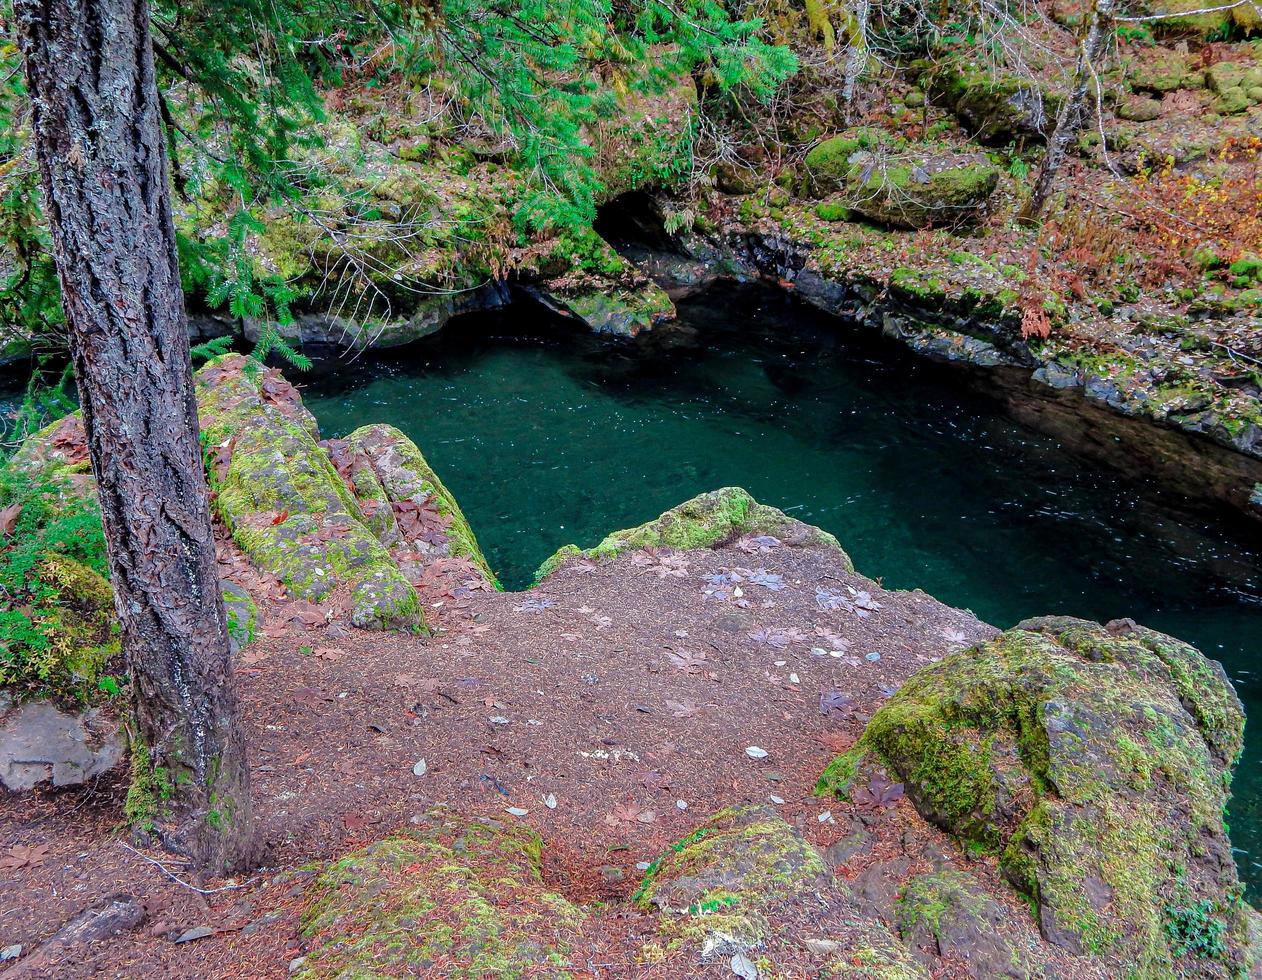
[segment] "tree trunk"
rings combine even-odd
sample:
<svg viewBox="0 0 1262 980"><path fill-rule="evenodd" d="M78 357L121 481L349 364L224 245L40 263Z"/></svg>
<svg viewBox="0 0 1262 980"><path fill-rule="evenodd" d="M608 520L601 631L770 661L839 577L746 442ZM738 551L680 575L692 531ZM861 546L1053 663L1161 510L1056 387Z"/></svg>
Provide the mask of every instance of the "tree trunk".
<svg viewBox="0 0 1262 980"><path fill-rule="evenodd" d="M149 753L133 789L151 794L132 799L148 811L145 822L163 844L214 874L246 864L252 836L244 739L238 720L223 602L218 583L209 500L202 460L149 25L145 0L15 0L14 6L32 106L33 130L91 460L98 485L113 588L131 678L137 726Z"/></svg>
<svg viewBox="0 0 1262 980"><path fill-rule="evenodd" d="M1073 87L1058 116L1055 128L1048 142L1047 151L1030 195L1018 216L1020 223L1030 225L1037 224L1055 185L1056 178L1089 113L1088 98L1098 74L1098 66L1113 34L1115 0L1096 0L1089 13L1086 32L1080 46Z"/></svg>

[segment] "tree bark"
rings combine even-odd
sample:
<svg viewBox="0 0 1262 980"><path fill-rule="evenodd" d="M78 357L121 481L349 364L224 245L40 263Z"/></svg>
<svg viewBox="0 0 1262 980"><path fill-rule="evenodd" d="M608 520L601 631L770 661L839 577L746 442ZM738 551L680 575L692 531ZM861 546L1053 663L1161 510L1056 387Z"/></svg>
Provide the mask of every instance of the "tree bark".
<svg viewBox="0 0 1262 980"><path fill-rule="evenodd" d="M1055 128L1048 142L1047 151L1030 195L1018 216L1020 223L1030 225L1037 224L1054 187L1057 176L1089 113L1088 98L1107 44L1113 35L1115 0L1095 0L1087 19L1085 35L1079 47L1073 88L1058 114Z"/></svg>
<svg viewBox="0 0 1262 980"><path fill-rule="evenodd" d="M98 484L111 576L131 680L137 726L148 749L152 798L151 829L161 842L210 873L223 873L249 861L252 823L243 735L238 721L223 600L219 589L208 495L201 450L146 0L15 0L14 7L32 106L33 130L91 460Z"/></svg>

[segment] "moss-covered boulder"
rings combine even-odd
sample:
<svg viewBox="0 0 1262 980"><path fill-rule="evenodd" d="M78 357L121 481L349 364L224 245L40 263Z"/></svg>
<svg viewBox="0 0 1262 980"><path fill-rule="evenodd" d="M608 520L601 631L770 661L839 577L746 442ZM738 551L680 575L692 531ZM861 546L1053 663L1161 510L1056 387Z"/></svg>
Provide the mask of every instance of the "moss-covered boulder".
<svg viewBox="0 0 1262 980"><path fill-rule="evenodd" d="M1002 906L984 891L974 877L962 871L944 870L912 877L908 882L896 905L895 916L899 934L931 969L940 956L961 963L969 976L982 980L1001 977L1026 978L1032 975L1026 950L1012 939L1016 935Z"/></svg>
<svg viewBox="0 0 1262 980"><path fill-rule="evenodd" d="M303 979L402 976L439 976L451 978L561 978L579 974L588 950L576 955L587 919L586 912L543 885L540 872L541 840L534 832L488 820L482 821L435 813L422 828L383 839L331 863L310 887L301 933L307 951L295 975Z"/></svg>
<svg viewBox="0 0 1262 980"><path fill-rule="evenodd" d="M835 880L817 850L770 807L744 807L720 811L652 863L632 900L642 909L659 911L659 938L648 947L663 943L668 950L697 954L705 961L756 950L768 976L775 976L778 961L792 962L798 970L809 961L810 972L792 975L882 978L886 980L924 980L928 977L901 943L868 911L861 910L853 896Z"/></svg>
<svg viewBox="0 0 1262 980"><path fill-rule="evenodd" d="M859 771L881 766L902 782L920 814L971 846L995 853L1007 878L1035 907L1046 939L1075 952L1105 956L1142 976L1165 976L1181 970L1201 976L1227 976L1243 967L1244 917L1237 874L1223 818L1232 766L1242 747L1242 708L1221 666L1174 638L1123 621L1105 626L1068 618L1031 619L997 638L918 672L876 713L856 747L829 764L819 790L845 796Z"/></svg>
<svg viewBox="0 0 1262 980"><path fill-rule="evenodd" d="M352 460L352 480L361 498L378 500L368 521L388 544L394 538L430 556L468 559L488 584L499 586L460 507L414 443L395 427L376 423L356 430L346 439ZM406 520L408 512L417 509L435 511L437 521L417 538L408 529L425 524ZM394 516L394 510L399 510L402 520Z"/></svg>
<svg viewBox="0 0 1262 980"><path fill-rule="evenodd" d="M1045 138L1053 126L1060 99L1034 81L1011 74L988 72L973 67L937 66L926 82L931 99L952 110L968 132L981 142L991 145L1004 145L1020 138Z"/></svg>
<svg viewBox="0 0 1262 980"><path fill-rule="evenodd" d="M594 547L583 550L574 545L566 545L548 558L536 572L536 584L547 577L567 559L580 556L602 560L611 559L629 551L651 548L686 550L715 548L748 534L763 534L776 537L789 546L830 548L839 553L848 569L852 569L851 563L835 537L820 529L791 518L776 508L760 504L742 488L728 487L697 496L667 511L654 520L634 528L613 532Z"/></svg>
<svg viewBox="0 0 1262 980"><path fill-rule="evenodd" d="M196 373L196 391L216 508L238 544L256 566L279 577L293 595L318 602L343 584L350 586L352 623L367 628L409 627L423 625L417 595L377 536L368 528L358 502L317 441L319 433L314 419L302 405L296 390L274 370L263 370L237 354L217 359Z"/></svg>
<svg viewBox="0 0 1262 980"><path fill-rule="evenodd" d="M881 131L867 127L857 127L821 141L808 152L804 161L810 188L817 195L827 195L844 189L852 170L852 160L856 155L865 151L874 151L884 147L901 148L901 143L896 142Z"/></svg>
<svg viewBox="0 0 1262 980"><path fill-rule="evenodd" d="M978 220L998 185L999 172L982 153L961 154L942 147L900 148L899 144L881 140L869 130L859 128L818 144L805 159L811 187L818 192L835 191L839 199L831 202L848 214L893 227L920 228L932 225L951 226Z"/></svg>
<svg viewBox="0 0 1262 980"><path fill-rule="evenodd" d="M1147 0L1137 8L1162 19L1153 22L1154 29L1159 33L1187 35L1190 31L1203 36L1222 32L1232 22L1232 14L1229 5L1204 3L1200 0Z"/></svg>

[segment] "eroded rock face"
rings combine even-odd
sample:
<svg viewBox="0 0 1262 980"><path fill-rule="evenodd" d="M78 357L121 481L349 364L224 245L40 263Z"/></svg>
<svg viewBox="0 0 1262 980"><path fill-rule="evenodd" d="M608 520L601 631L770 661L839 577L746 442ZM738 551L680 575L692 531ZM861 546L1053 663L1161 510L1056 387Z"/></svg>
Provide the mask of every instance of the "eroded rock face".
<svg viewBox="0 0 1262 980"><path fill-rule="evenodd" d="M316 978L418 975L457 977L566 977L581 966L572 953L588 919L585 911L543 885L540 873L541 839L532 831L499 823L433 813L423 827L373 843L331 864L312 886L301 933L309 951L296 975L311 980Z"/></svg>
<svg viewBox="0 0 1262 980"><path fill-rule="evenodd" d="M791 546L816 546L834 549L842 554L849 570L854 569L835 537L827 532L789 517L778 509L757 503L743 488L729 487L696 496L640 527L613 532L593 548L582 550L575 545L566 545L546 560L536 572L536 583L540 582L569 558L582 556L604 560L638 549L665 548L680 550L714 548L747 534L770 535Z"/></svg>
<svg viewBox="0 0 1262 980"><path fill-rule="evenodd" d="M27 791L44 784L58 788L79 785L108 772L120 764L125 754L125 738L118 720L101 708L93 708L76 711L65 710L47 701L29 701L17 706L6 697L0 695L0 785L10 792Z"/></svg>
<svg viewBox="0 0 1262 980"><path fill-rule="evenodd" d="M995 853L1008 880L1036 906L1046 939L1073 952L1106 956L1144 975L1166 975L1185 967L1202 976L1227 976L1243 967L1245 921L1234 860L1222 818L1230 773L1242 745L1243 713L1222 667L1176 639L1121 620L1107 627L1066 617L1028 620L991 641L920 671L873 717L858 745L827 767L820 790L846 795L857 772L881 766L902 782L921 815L962 840ZM1197 957L1196 949L1212 949L1213 956Z"/></svg>

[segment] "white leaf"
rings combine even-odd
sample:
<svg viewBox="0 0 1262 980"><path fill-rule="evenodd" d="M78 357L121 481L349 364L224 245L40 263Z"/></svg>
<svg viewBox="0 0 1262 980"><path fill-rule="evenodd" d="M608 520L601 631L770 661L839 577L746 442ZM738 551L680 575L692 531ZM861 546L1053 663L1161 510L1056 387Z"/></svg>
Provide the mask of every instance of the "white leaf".
<svg viewBox="0 0 1262 980"><path fill-rule="evenodd" d="M776 805L783 805L786 801L782 798L773 794L769 797L771 802Z"/></svg>
<svg viewBox="0 0 1262 980"><path fill-rule="evenodd" d="M676 801L676 806L681 812L687 809L689 804L681 799Z"/></svg>
<svg viewBox="0 0 1262 980"><path fill-rule="evenodd" d="M557 808L557 801L554 794L549 793L543 800L546 807L553 810Z"/></svg>
<svg viewBox="0 0 1262 980"><path fill-rule="evenodd" d="M508 807L505 811L514 816L521 817L527 815L529 810L518 807Z"/></svg>
<svg viewBox="0 0 1262 980"><path fill-rule="evenodd" d="M742 953L737 953L731 957L730 963L731 969L733 974L745 980L758 980L759 976L759 972L757 966L746 956Z"/></svg>
<svg viewBox="0 0 1262 980"><path fill-rule="evenodd" d="M424 758L420 758L415 764L412 769L414 775L419 777L425 775L428 769L426 760Z"/></svg>
<svg viewBox="0 0 1262 980"><path fill-rule="evenodd" d="M758 746L754 745L746 748L745 752L747 756L753 759L760 759L767 758L769 754L767 751Z"/></svg>
<svg viewBox="0 0 1262 980"><path fill-rule="evenodd" d="M816 816L819 823L829 823L834 822L831 811L825 811Z"/></svg>

